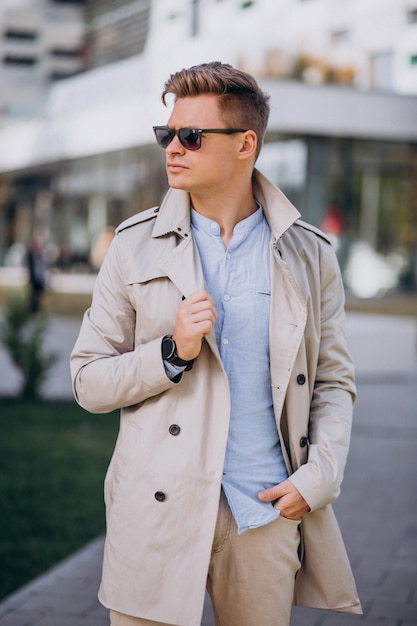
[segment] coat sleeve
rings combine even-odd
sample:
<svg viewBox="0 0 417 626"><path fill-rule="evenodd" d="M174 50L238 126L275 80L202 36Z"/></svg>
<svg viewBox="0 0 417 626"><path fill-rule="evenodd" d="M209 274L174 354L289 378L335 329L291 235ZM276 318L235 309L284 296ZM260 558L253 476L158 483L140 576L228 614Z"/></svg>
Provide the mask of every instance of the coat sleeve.
<svg viewBox="0 0 417 626"><path fill-rule="evenodd" d="M122 266L118 249L119 241L116 235L107 253L97 278L93 293L92 304L84 316L79 335L70 358L71 375L75 399L85 409L94 413L102 413L139 403L168 389L174 385L166 375L161 355L161 337L152 340L146 344L135 346L136 311L129 297L123 277Z"/></svg>
<svg viewBox="0 0 417 626"><path fill-rule="evenodd" d="M344 290L339 266L332 247L325 243L321 248L320 273L320 302L317 314L319 343L317 363L309 417L308 438L309 442L307 462L299 467L289 478L313 510L330 503L339 497L350 441L353 407L356 396L353 365L348 349L345 329Z"/></svg>

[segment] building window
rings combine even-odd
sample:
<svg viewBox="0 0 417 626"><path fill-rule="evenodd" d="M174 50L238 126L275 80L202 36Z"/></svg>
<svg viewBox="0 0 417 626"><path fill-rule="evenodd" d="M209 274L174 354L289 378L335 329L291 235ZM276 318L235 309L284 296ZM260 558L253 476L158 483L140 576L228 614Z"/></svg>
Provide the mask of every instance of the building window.
<svg viewBox="0 0 417 626"><path fill-rule="evenodd" d="M88 64L89 68L97 67L138 54L143 52L149 30L151 4L151 0L133 0L129 2L114 2L110 0L107 2L87 2L86 9Z"/></svg>
<svg viewBox="0 0 417 626"><path fill-rule="evenodd" d="M80 53L78 49L73 50L69 49L54 48L50 50L50 52L51 56L58 58L77 59L80 55Z"/></svg>
<svg viewBox="0 0 417 626"><path fill-rule="evenodd" d="M200 16L200 0L192 0L191 9L191 36L197 36L199 32Z"/></svg>
<svg viewBox="0 0 417 626"><path fill-rule="evenodd" d="M26 31L22 30L8 29L4 34L5 39L13 40L26 41L34 41L38 38L38 34L34 31Z"/></svg>
<svg viewBox="0 0 417 626"><path fill-rule="evenodd" d="M85 0L50 0L52 4L68 4L79 5L83 5L85 4Z"/></svg>
<svg viewBox="0 0 417 626"><path fill-rule="evenodd" d="M393 58L394 56L392 51L382 51L371 56L371 79L372 87L379 89L390 90L393 88Z"/></svg>
<svg viewBox="0 0 417 626"><path fill-rule="evenodd" d="M3 59L4 64L8 65L19 66L33 66L37 63L37 58L32 56L22 56L6 55Z"/></svg>
<svg viewBox="0 0 417 626"><path fill-rule="evenodd" d="M350 31L347 29L339 29L341 30L333 31L331 34L331 41L334 43L338 43L348 41L350 38Z"/></svg>
<svg viewBox="0 0 417 626"><path fill-rule="evenodd" d="M49 73L48 77L49 81L54 82L70 78L71 77L77 75L77 72L65 72L56 71Z"/></svg>
<svg viewBox="0 0 417 626"><path fill-rule="evenodd" d="M408 23L417 23L417 7L415 8L409 9L407 13Z"/></svg>

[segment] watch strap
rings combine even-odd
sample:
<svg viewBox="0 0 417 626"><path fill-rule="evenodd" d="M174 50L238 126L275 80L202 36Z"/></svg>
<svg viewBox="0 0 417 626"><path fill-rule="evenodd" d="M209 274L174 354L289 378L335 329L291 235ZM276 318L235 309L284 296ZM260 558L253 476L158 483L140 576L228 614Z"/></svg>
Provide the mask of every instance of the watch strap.
<svg viewBox="0 0 417 626"><path fill-rule="evenodd" d="M168 363L181 367L184 367L186 372L192 369L195 360L185 360L180 358L177 354L176 344L172 336L173 335L165 335L162 340L162 344L161 347L163 359Z"/></svg>

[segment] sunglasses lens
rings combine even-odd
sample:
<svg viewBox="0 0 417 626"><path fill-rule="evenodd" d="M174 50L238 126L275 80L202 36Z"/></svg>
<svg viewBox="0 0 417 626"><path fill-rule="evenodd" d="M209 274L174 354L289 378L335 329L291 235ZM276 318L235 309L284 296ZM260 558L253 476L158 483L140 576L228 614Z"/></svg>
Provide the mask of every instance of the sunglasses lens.
<svg viewBox="0 0 417 626"><path fill-rule="evenodd" d="M182 145L188 150L198 150L201 146L201 135L197 129L185 128L179 131L178 136L179 134L179 139Z"/></svg>
<svg viewBox="0 0 417 626"><path fill-rule="evenodd" d="M154 127L154 131L157 142L162 148L166 149L175 136L178 135L180 143L188 150L198 150L201 146L201 134L198 129L185 128L175 131L167 127Z"/></svg>
<svg viewBox="0 0 417 626"><path fill-rule="evenodd" d="M161 147L166 148L172 140L174 136L174 132L168 128L155 128L155 130L154 130L157 142Z"/></svg>

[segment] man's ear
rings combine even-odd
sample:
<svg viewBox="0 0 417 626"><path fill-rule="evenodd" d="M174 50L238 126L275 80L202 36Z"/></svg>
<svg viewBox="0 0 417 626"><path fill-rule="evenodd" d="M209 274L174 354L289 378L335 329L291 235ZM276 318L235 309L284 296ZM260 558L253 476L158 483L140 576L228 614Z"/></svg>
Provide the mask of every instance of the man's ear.
<svg viewBox="0 0 417 626"><path fill-rule="evenodd" d="M239 154L239 159L247 159L255 156L257 148L257 135L253 130L249 130L244 133L240 147Z"/></svg>

